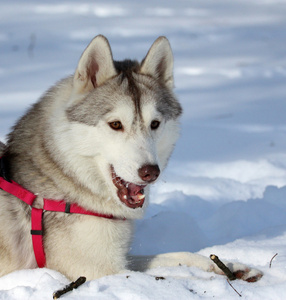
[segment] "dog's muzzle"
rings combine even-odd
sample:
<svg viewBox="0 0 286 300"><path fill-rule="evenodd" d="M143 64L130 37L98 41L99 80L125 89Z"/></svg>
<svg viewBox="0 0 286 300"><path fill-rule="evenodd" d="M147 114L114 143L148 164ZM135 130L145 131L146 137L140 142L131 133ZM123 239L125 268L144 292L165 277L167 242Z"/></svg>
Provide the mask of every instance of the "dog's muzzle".
<svg viewBox="0 0 286 300"><path fill-rule="evenodd" d="M117 189L117 194L121 202L127 206L127 207L135 209L143 206L145 200L145 196L144 189L147 185L139 185L129 182L126 181L116 174L116 173L113 166L111 166L111 171L112 181L115 186Z"/></svg>

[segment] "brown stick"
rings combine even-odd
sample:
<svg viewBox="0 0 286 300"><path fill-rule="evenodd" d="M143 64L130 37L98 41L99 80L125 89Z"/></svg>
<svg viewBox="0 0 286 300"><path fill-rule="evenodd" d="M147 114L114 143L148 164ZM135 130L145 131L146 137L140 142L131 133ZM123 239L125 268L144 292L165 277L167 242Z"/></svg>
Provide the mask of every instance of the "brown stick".
<svg viewBox="0 0 286 300"><path fill-rule="evenodd" d="M63 295L77 288L81 285L86 281L86 277L79 277L76 281L72 282L63 289L61 290L59 290L53 293L53 299L55 300L59 298Z"/></svg>
<svg viewBox="0 0 286 300"><path fill-rule="evenodd" d="M242 297L242 296L232 285L227 278L228 285L229 284L236 293L241 297Z"/></svg>
<svg viewBox="0 0 286 300"><path fill-rule="evenodd" d="M228 278L230 280L235 280L236 278L235 276L226 265L222 262L221 261L218 257L219 256L217 256L213 254L212 255L211 253L210 258L224 273Z"/></svg>
<svg viewBox="0 0 286 300"><path fill-rule="evenodd" d="M271 259L269 264L269 268L271 268L273 259L279 254L277 252Z"/></svg>

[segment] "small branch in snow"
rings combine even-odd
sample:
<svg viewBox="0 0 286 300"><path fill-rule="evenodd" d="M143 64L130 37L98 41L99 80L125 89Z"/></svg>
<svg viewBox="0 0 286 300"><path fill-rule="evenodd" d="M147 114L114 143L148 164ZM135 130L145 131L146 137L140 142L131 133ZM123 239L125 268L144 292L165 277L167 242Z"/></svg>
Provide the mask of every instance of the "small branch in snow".
<svg viewBox="0 0 286 300"><path fill-rule="evenodd" d="M242 297L242 296L232 285L227 278L228 285L229 284L236 293L241 297Z"/></svg>
<svg viewBox="0 0 286 300"><path fill-rule="evenodd" d="M273 259L279 254L277 252L271 259L269 264L269 268L271 268Z"/></svg>
<svg viewBox="0 0 286 300"><path fill-rule="evenodd" d="M228 278L230 280L235 280L236 278L236 277L230 270L218 257L219 256L217 256L213 254L212 255L211 253L210 258L224 273Z"/></svg>
<svg viewBox="0 0 286 300"><path fill-rule="evenodd" d="M165 280L167 278L163 277L157 276L156 275L155 280L159 281L157 280Z"/></svg>
<svg viewBox="0 0 286 300"><path fill-rule="evenodd" d="M86 279L86 277L79 277L76 281L72 282L63 289L61 290L59 290L53 293L53 298L54 300L58 299L63 295L77 288L84 283L85 283Z"/></svg>

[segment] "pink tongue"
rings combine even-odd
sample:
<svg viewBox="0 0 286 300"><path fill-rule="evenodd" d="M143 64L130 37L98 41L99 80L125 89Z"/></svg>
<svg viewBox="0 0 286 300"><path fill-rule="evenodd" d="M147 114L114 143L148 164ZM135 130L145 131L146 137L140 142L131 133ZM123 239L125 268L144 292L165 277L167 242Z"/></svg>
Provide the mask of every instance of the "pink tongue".
<svg viewBox="0 0 286 300"><path fill-rule="evenodd" d="M128 186L128 191L130 196L135 196L144 188L141 186L139 186L135 184L131 183L129 183Z"/></svg>

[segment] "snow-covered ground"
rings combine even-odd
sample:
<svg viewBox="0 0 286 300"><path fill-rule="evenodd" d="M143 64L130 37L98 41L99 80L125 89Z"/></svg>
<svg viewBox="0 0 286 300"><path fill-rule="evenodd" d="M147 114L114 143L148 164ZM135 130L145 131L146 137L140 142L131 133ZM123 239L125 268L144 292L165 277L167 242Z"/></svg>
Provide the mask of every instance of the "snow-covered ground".
<svg viewBox="0 0 286 300"><path fill-rule="evenodd" d="M136 236L130 252L137 254L152 254L170 251L194 251L209 256L212 252L224 259L242 262L258 268L264 272L264 277L258 283L233 282L233 286L241 294L243 299L286 299L286 42L286 0L244 0L188 1L160 0L134 1L129 0L79 1L6 1L0 0L0 139L4 140L15 120L55 81L73 72L81 53L93 36L100 33L106 35L110 41L115 59L128 57L141 59L158 35L166 35L171 42L175 58L175 74L176 92L184 108L181 137L166 172L153 188L150 206L144 219L138 222ZM89 282L62 299L238 299L238 295L230 286L224 277L182 266L175 268L162 268L143 273L130 272L126 274L116 275ZM69 281L56 271L43 269L17 271L0 279L0 299L52 299L53 291L63 287ZM269 263L274 253L278 254L269 269ZM166 280L157 280L151 275L164 276Z"/></svg>

